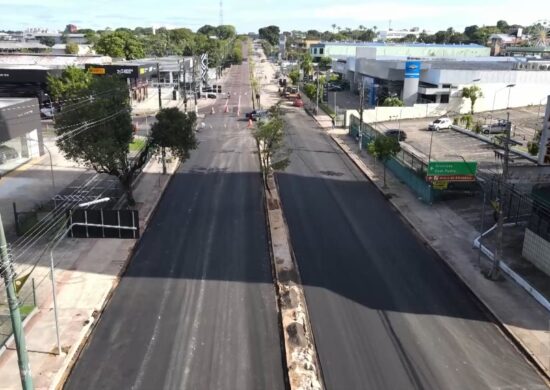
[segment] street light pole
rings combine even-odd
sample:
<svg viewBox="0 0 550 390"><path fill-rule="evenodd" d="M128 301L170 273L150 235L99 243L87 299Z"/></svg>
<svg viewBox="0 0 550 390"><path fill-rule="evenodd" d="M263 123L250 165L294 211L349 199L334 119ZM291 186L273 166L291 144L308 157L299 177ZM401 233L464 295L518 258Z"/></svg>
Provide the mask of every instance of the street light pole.
<svg viewBox="0 0 550 390"><path fill-rule="evenodd" d="M34 389L31 373L21 318L21 314L19 309L19 305L14 286L12 265L10 263L6 240L1 217L0 215L0 272L4 280L9 308L12 327L17 354L22 387L25 390L30 390Z"/></svg>

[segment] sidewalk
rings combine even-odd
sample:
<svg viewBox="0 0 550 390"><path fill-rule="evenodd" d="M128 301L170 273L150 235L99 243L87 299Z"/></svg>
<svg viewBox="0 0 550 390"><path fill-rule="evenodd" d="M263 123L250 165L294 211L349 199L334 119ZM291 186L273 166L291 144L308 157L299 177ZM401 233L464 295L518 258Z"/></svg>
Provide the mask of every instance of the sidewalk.
<svg viewBox="0 0 550 390"><path fill-rule="evenodd" d="M60 337L63 355L56 355L56 341L51 286L49 275L49 254L43 256L33 274L37 284L37 308L24 328L31 368L35 389L56 389L62 385L68 373L68 369L73 363L119 280L127 265L137 240L127 239L75 239L65 238L55 251L56 268L55 275L60 328ZM168 165L168 175L161 175L162 166L154 158L145 167L134 193L140 218L140 230L142 234L164 190L179 164L175 160ZM7 348L0 356L0 389L21 389L16 350L13 341L7 344Z"/></svg>
<svg viewBox="0 0 550 390"><path fill-rule="evenodd" d="M477 251L472 248L472 242L480 233L442 202L430 206L419 200L407 186L396 178L388 168L386 173L388 187L383 189L383 165L364 151L359 152L357 142L347 134L347 130L331 130L332 126L328 115L323 113L313 116L321 127L326 130L333 139L382 193L426 243L435 251L482 302L503 326L503 330L515 339L518 344L522 346L544 372L550 376L550 313L540 305L522 288L509 278L496 282L490 281L481 274ZM482 256L482 262L488 262L487 258Z"/></svg>

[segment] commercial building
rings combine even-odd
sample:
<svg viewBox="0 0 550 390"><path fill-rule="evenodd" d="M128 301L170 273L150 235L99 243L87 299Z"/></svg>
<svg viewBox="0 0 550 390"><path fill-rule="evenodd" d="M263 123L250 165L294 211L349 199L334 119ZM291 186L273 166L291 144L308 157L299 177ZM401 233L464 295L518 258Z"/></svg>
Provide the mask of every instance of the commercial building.
<svg viewBox="0 0 550 390"><path fill-rule="evenodd" d="M311 45L310 53L314 59L324 56L330 56L333 60L342 59L347 59L350 57L359 57L357 51L362 50L360 55L372 58L376 58L385 56L404 57L485 57L490 55L490 48L483 46L474 44L464 45L452 45L430 44L418 43L400 44L377 42L323 42Z"/></svg>
<svg viewBox="0 0 550 390"><path fill-rule="evenodd" d="M6 54L0 55L0 97L37 97L40 105L42 105L50 100L47 96L47 79L48 75L59 76L66 67L71 66L84 67L85 64L93 62L100 64L111 62L111 58L104 56L44 55L26 53L25 55L15 54Z"/></svg>
<svg viewBox="0 0 550 390"><path fill-rule="evenodd" d="M44 149L42 136L38 101L36 98L28 99L8 99L0 98L0 176L22 164L31 158L44 154Z"/></svg>
<svg viewBox="0 0 550 390"><path fill-rule="evenodd" d="M476 45L363 45L355 47L355 54L351 56L333 58L333 72L339 73L353 85L358 86L362 81L365 89L367 105L373 106L382 102L385 97L394 96L401 98L408 107L418 103L437 103L450 104L449 110L460 112L466 108L467 102L462 97L461 91L465 86L478 85L484 95L476 103L476 111L482 111L539 104L550 92L550 61L537 60L521 57L489 57L489 48ZM339 53L345 52L341 46ZM338 51L330 49L331 54Z"/></svg>
<svg viewBox="0 0 550 390"><path fill-rule="evenodd" d="M156 64L150 62L134 61L122 61L120 62L114 62L110 64L85 64L85 69L92 74L97 76L112 75L117 75L126 79L130 92L132 100L140 102L148 97L148 85L152 74L156 72Z"/></svg>

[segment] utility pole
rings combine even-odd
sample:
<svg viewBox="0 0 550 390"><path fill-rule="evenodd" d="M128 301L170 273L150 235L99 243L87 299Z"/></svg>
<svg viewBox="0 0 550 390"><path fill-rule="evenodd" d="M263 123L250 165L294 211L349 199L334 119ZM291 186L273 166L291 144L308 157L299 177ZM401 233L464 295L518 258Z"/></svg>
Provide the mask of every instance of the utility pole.
<svg viewBox="0 0 550 390"><path fill-rule="evenodd" d="M359 150L362 150L362 132L363 122L364 100L364 91L363 76L361 76L361 80L359 84L359 115L360 119L359 134Z"/></svg>
<svg viewBox="0 0 550 390"><path fill-rule="evenodd" d="M184 102L184 112L187 113L187 101L188 97L187 97L186 78L186 70L185 61L184 59L183 66L183 84Z"/></svg>
<svg viewBox="0 0 550 390"><path fill-rule="evenodd" d="M316 115L318 115L319 111L319 101L320 83L320 70L319 65L318 63L317 70L317 79L316 98Z"/></svg>
<svg viewBox="0 0 550 390"><path fill-rule="evenodd" d="M504 201L503 197L506 186L508 173L509 161L509 150L511 130L512 125L509 119L509 113L507 113L506 135L504 145L504 151L502 176L499 182L498 193L498 208L497 213L498 217L497 224L497 244L491 269L486 276L492 280L498 280L500 272L500 259L503 253L503 238L504 216L504 212L503 207Z"/></svg>
<svg viewBox="0 0 550 390"><path fill-rule="evenodd" d="M30 390L34 389L26 347L18 301L15 291L13 279L13 270L10 263L6 240L3 227L2 221L0 216L0 272L4 280L6 289L11 321L18 359L22 388L25 390Z"/></svg>
<svg viewBox="0 0 550 390"><path fill-rule="evenodd" d="M196 70L197 62L196 60L197 58L194 54L193 59L193 65L192 80L192 84L194 99L195 109L195 113L197 113L197 100L196 81Z"/></svg>
<svg viewBox="0 0 550 390"><path fill-rule="evenodd" d="M161 89L160 79L160 75L159 64L157 61L156 68L157 72L158 90L158 96L159 110L162 109Z"/></svg>

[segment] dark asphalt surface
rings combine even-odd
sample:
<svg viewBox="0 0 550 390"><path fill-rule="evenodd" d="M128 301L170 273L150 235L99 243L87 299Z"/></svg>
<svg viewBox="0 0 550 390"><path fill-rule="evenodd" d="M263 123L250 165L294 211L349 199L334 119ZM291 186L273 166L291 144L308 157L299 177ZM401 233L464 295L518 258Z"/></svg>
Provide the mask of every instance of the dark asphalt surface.
<svg viewBox="0 0 550 390"><path fill-rule="evenodd" d="M157 211L144 234L133 259L67 382L65 389L240 389L285 389L276 305L276 299L267 244L261 182L255 144L244 121L238 121L234 114L223 114L222 106L226 100L219 100L214 115L208 114L204 120L206 128L199 133L200 146L180 169L167 189ZM248 66L232 68L226 90L249 95Z"/></svg>
<svg viewBox="0 0 550 390"><path fill-rule="evenodd" d="M329 138L316 127L311 118L294 110L286 115L289 146L292 150L290 167L284 172L277 175L285 215L291 235L291 240L304 285L317 348L327 389L450 389L547 389L535 370L488 318L449 270L416 237L373 186Z"/></svg>

